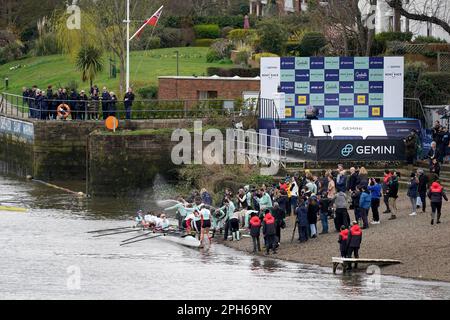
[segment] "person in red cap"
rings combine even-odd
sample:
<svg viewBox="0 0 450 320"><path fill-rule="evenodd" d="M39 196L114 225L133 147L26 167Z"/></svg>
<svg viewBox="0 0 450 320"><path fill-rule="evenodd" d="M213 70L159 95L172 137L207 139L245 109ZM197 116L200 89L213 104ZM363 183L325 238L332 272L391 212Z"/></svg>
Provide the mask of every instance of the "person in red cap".
<svg viewBox="0 0 450 320"><path fill-rule="evenodd" d="M266 239L266 252L267 256L270 252L270 248L271 250L272 248L273 254L276 254L276 247L277 241L276 236L275 219L270 212L270 210L266 210L266 212L263 221L263 232L264 236Z"/></svg>
<svg viewBox="0 0 450 320"><path fill-rule="evenodd" d="M359 258L359 251L362 239L362 231L360 227L356 221L353 221L348 234L348 239L347 256L348 258L352 258L353 253L354 254L354 258ZM355 263L355 268L357 268L357 263ZM351 269L351 265L350 268L348 269Z"/></svg>
<svg viewBox="0 0 450 320"><path fill-rule="evenodd" d="M448 199L445 192L443 188L440 184L439 181L436 181L432 183L430 188L428 192L428 197L430 198L432 211L431 215L432 217L431 221L431 225L433 225L436 218L436 212L437 214L437 219L436 223L439 224L440 222L441 213L442 205L442 201L443 197L447 202L449 200Z"/></svg>
<svg viewBox="0 0 450 320"><path fill-rule="evenodd" d="M261 250L260 241L260 237L261 221L257 214L255 212L251 213L251 218L249 222L250 234L252 238L253 244L253 253L260 252Z"/></svg>
<svg viewBox="0 0 450 320"><path fill-rule="evenodd" d="M339 237L338 242L340 245L340 249L341 257L345 258L346 256L347 258L347 251L348 239L349 229L342 225L340 229Z"/></svg>

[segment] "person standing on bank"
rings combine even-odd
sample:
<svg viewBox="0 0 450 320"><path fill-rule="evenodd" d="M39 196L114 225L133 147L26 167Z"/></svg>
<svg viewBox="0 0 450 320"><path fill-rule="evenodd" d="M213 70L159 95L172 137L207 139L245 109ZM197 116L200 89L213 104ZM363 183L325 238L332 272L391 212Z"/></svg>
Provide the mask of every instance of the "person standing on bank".
<svg viewBox="0 0 450 320"><path fill-rule="evenodd" d="M380 223L379 214L379 210L381 195L382 197L381 190L382 188L380 184L380 179L378 178L371 178L369 183L368 190L370 191L371 195L371 206L373 219L371 223L372 224L378 224Z"/></svg>
<svg viewBox="0 0 450 320"><path fill-rule="evenodd" d="M422 205L422 212L426 212L426 197L428 189L429 181L429 177L425 174L424 173L423 169L417 169L418 177L418 197L420 197Z"/></svg>
<svg viewBox="0 0 450 320"><path fill-rule="evenodd" d="M111 96L107 90L107 88L103 86L103 90L101 98L102 98L102 116L103 120L107 119L107 118L109 115L109 106L111 98Z"/></svg>
<svg viewBox="0 0 450 320"><path fill-rule="evenodd" d="M392 220L396 219L397 209L396 203L398 196L399 185L398 178L398 172L394 171L389 181L387 192L390 207L392 210L390 218L387 220Z"/></svg>
<svg viewBox="0 0 450 320"><path fill-rule="evenodd" d="M336 195L334 199L334 203L336 207L335 214L335 221L334 219L335 227L336 231L339 232L339 231L342 225L343 226L348 227L350 222L349 215L347 209L347 197L345 193L341 191Z"/></svg>
<svg viewBox="0 0 450 320"><path fill-rule="evenodd" d="M112 116L116 117L117 107L117 103L118 99L114 92L112 92L110 93L111 97L111 100L109 104L109 115Z"/></svg>
<svg viewBox="0 0 450 320"><path fill-rule="evenodd" d="M412 210L412 214L411 212L410 216L415 216L416 214L417 201L418 193L418 180L415 173L413 172L412 172L410 177L410 181L408 183L408 187L407 196L409 197L411 204Z"/></svg>
<svg viewBox="0 0 450 320"><path fill-rule="evenodd" d="M430 169L432 166L434 158L435 159L439 160L440 156L439 150L437 148L437 144L434 140L431 144L431 148L428 153L429 165Z"/></svg>
<svg viewBox="0 0 450 320"><path fill-rule="evenodd" d="M354 253L354 258L359 258L359 251L362 240L362 232L357 222L353 220L348 236L348 245L347 258L351 258ZM357 268L357 263L355 263L355 268Z"/></svg>
<svg viewBox="0 0 450 320"><path fill-rule="evenodd" d="M383 201L386 207L386 210L382 213L391 213L390 207L389 204L389 196L387 192L390 180L392 176L392 172L391 174L390 170L386 169L384 174L382 187L383 193Z"/></svg>
<svg viewBox="0 0 450 320"><path fill-rule="evenodd" d="M363 229L365 229L369 228L368 219L368 212L371 205L371 195L366 186L362 186L361 188L360 186L361 193L359 201L359 205L360 215L362 219L363 223Z"/></svg>
<svg viewBox="0 0 450 320"><path fill-rule="evenodd" d="M258 216L257 212L252 212L251 214L251 218L249 222L250 232L251 238L252 236L253 248L253 253L260 252L261 250L260 241L260 237L261 221Z"/></svg>
<svg viewBox="0 0 450 320"><path fill-rule="evenodd" d="M428 197L430 198L431 204L432 213L431 214L432 219L431 220L431 225L433 225L435 220L436 220L437 225L441 223L440 219L441 215L442 203L442 199L445 199L445 201L448 201L448 199L445 192L443 188L440 184L439 181L434 181L436 182L433 182L428 192ZM436 212L437 214L437 221L436 218Z"/></svg>
<svg viewBox="0 0 450 320"><path fill-rule="evenodd" d="M69 99L69 105L72 111L71 116L72 114L72 120L74 120L79 119L78 110L78 98L79 98L78 94L75 89L71 89Z"/></svg>
<svg viewBox="0 0 450 320"><path fill-rule="evenodd" d="M129 88L127 93L125 94L124 99L124 105L126 113L126 119L129 120L131 119L132 105L135 98L135 96L132 90L132 88Z"/></svg>
<svg viewBox="0 0 450 320"><path fill-rule="evenodd" d="M297 217L298 230L299 238L298 240L302 243L308 240L308 210L302 197L299 201L298 206L296 209L295 213Z"/></svg>
<svg viewBox="0 0 450 320"><path fill-rule="evenodd" d="M263 219L263 234L266 239L266 252L267 256L270 252L270 248L271 250L272 248L273 254L276 254L276 242L277 244L276 237L275 218L271 215L270 210L267 210L265 215Z"/></svg>
<svg viewBox="0 0 450 320"><path fill-rule="evenodd" d="M319 207L316 196L314 194L309 200L308 209L307 209L309 228L310 226L310 232L311 238L316 238L317 236L317 218L320 210Z"/></svg>
<svg viewBox="0 0 450 320"><path fill-rule="evenodd" d="M87 114L88 98L86 95L84 90L81 90L80 92L78 106L78 114L77 119L86 120L88 119Z"/></svg>

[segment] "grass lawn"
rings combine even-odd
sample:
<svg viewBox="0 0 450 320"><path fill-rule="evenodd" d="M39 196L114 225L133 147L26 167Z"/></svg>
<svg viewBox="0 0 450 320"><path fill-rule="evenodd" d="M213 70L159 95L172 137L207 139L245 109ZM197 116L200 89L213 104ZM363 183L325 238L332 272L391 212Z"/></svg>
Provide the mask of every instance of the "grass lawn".
<svg viewBox="0 0 450 320"><path fill-rule="evenodd" d="M231 64L206 63L206 55L208 48L200 47L185 47L181 48L171 48L132 52L130 74L131 84L136 88L158 84L158 76L176 75L177 60L175 51L179 50L179 72L181 76L206 75L207 67L231 67ZM49 84L57 87L66 85L71 81L77 81L79 90L89 88L89 82L83 83L81 79L81 74L76 70L73 61L66 55L54 55L42 57L34 57L16 61L0 66L0 91L5 91L5 77L9 77L9 87L7 92L21 94L22 87L29 87L36 85L41 89L46 89ZM109 90L119 92L119 73L115 79L109 79L109 55L104 55L104 69L93 82L101 88L106 85ZM22 66L14 70L9 69L18 65ZM116 59L117 68L121 67Z"/></svg>

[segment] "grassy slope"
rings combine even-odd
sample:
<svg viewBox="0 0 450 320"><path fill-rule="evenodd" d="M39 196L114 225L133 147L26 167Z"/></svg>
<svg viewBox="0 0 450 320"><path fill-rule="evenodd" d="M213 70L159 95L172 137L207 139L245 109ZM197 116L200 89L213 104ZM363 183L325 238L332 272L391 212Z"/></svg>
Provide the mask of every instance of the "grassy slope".
<svg viewBox="0 0 450 320"><path fill-rule="evenodd" d="M197 47L185 47L181 48L173 48L134 52L131 55L131 70L130 75L131 81L135 88L157 84L157 80L158 76L176 75L176 57L175 50L178 50L180 54L179 63L180 75L184 75L189 76L194 74L199 75L206 74L206 68L215 66L226 67L231 65L212 63L206 63L206 54L209 48ZM82 83L80 73L75 69L74 64L68 56L58 55L53 56L39 57L35 57L13 62L0 66L0 91L4 91L4 78L9 76L9 87L8 92L20 94L23 86L30 87L35 84L41 89L46 88L50 83L54 86L66 86L71 80L75 80L79 85L79 89L88 89L89 83ZM116 79L109 79L109 56L104 56L104 70L97 78L94 83L101 87L105 85L111 90L118 91L119 85L119 73ZM20 64L21 68L11 71L10 68ZM117 68L120 68L117 62Z"/></svg>

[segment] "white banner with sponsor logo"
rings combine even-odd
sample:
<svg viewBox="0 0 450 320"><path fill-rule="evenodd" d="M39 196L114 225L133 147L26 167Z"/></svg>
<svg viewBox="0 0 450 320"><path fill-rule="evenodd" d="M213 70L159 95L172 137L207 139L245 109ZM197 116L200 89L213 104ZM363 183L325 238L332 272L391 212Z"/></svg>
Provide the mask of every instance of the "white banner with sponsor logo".
<svg viewBox="0 0 450 320"><path fill-rule="evenodd" d="M311 120L311 125L314 137L323 137L328 135L324 131L323 125L330 126L331 132L329 136L333 137L338 136L346 137L353 136L360 136L365 139L369 136L383 137L387 136L386 127L385 129L384 121L380 120L354 120L350 121L336 120Z"/></svg>
<svg viewBox="0 0 450 320"><path fill-rule="evenodd" d="M384 57L384 110L383 117L388 118L403 118L404 114L403 110L404 88L404 57Z"/></svg>

